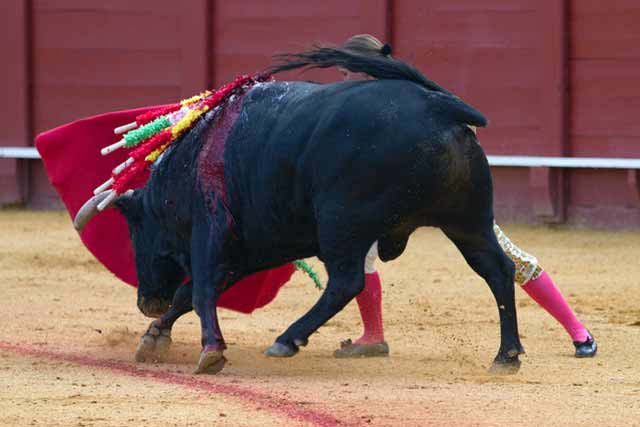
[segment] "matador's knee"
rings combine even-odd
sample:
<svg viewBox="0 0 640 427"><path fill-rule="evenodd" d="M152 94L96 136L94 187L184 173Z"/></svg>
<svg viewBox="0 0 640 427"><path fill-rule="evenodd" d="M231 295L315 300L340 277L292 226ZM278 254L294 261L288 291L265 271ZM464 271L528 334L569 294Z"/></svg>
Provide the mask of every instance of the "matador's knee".
<svg viewBox="0 0 640 427"><path fill-rule="evenodd" d="M365 261L365 273L367 274L376 273L375 262L378 257L378 242L376 241L371 247L366 256Z"/></svg>
<svg viewBox="0 0 640 427"><path fill-rule="evenodd" d="M515 281L520 285L526 283L530 280L538 278L543 270L539 265L536 257L524 251L514 244L504 233L497 224L494 223L494 232L501 247L506 254L515 264Z"/></svg>

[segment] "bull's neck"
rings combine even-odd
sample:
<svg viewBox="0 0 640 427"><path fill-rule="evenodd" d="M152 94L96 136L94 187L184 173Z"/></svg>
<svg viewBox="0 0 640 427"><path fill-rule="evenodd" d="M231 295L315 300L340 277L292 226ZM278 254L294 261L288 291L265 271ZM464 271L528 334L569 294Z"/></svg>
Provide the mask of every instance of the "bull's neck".
<svg viewBox="0 0 640 427"><path fill-rule="evenodd" d="M150 178L144 188L144 197L145 211L154 216L167 232L190 233L193 203L196 198L196 176L197 154L199 150L199 139L195 128L184 140L169 150L155 167L151 174Z"/></svg>

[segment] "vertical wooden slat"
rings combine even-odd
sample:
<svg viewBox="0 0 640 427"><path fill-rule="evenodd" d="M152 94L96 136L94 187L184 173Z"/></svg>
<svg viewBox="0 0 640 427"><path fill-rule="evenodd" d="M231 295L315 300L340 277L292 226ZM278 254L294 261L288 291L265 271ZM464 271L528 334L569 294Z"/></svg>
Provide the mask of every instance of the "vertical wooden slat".
<svg viewBox="0 0 640 427"><path fill-rule="evenodd" d="M212 15L210 10L211 4L210 0L193 0L188 7L181 9L180 36L182 40L182 71L181 94L184 99L212 86L212 80L210 72L211 68L210 64L212 56L210 41Z"/></svg>
<svg viewBox="0 0 640 427"><path fill-rule="evenodd" d="M29 2L25 0L4 0L2 7L2 14L0 14L0 26L4 34L0 39L0 50L3 54L3 64L0 68L0 83L2 96L0 98L0 146L26 146L31 144L30 126L29 79ZM26 174L27 162L10 159L0 159L0 204L14 203L23 201L26 196Z"/></svg>
<svg viewBox="0 0 640 427"><path fill-rule="evenodd" d="M391 0L360 0L360 33L367 33L375 36L384 42L390 42L390 14Z"/></svg>
<svg viewBox="0 0 640 427"><path fill-rule="evenodd" d="M540 21L545 23L544 30L540 32L542 39L542 44L540 48L541 68L542 75L540 89L542 93L540 107L541 139L536 147L539 155L558 156L569 155L568 136L568 9L567 0L542 0L538 2ZM532 194L533 211L541 220L551 223L564 222L567 200L566 179L562 170L536 171L532 169L530 179ZM544 180L539 179L541 174L545 176Z"/></svg>
<svg viewBox="0 0 640 427"><path fill-rule="evenodd" d="M541 58L545 61L541 70L543 74L541 89L543 101L541 115L545 143L540 145L541 149L540 155L559 156L569 155L567 118L568 106L568 9L566 0L541 0L539 4L542 22L546 23L542 32L543 42L541 49Z"/></svg>
<svg viewBox="0 0 640 427"><path fill-rule="evenodd" d="M209 17L208 20L209 24L207 38L209 59L208 64L208 74L210 81L210 88L215 88L217 81L216 69L217 53L215 49L216 35L217 26L215 18L217 13L218 0L210 0L208 10Z"/></svg>
<svg viewBox="0 0 640 427"><path fill-rule="evenodd" d="M393 23L394 21L394 17L395 9L396 5L395 0L387 0L386 3L386 41L394 46L395 44Z"/></svg>

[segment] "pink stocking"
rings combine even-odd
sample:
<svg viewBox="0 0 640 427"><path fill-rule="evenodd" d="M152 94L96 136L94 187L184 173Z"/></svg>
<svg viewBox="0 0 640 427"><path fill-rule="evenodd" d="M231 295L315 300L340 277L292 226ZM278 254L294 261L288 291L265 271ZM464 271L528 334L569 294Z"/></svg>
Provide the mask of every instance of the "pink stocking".
<svg viewBox="0 0 640 427"><path fill-rule="evenodd" d="M536 279L530 280L522 285L522 289L535 301L557 320L566 330L574 342L585 342L590 336L588 332L583 325L577 318L560 292L549 275L544 270L541 275Z"/></svg>
<svg viewBox="0 0 640 427"><path fill-rule="evenodd" d="M382 295L380 278L378 272L365 274L365 286L362 292L356 298L364 326L364 334L354 343L359 344L370 344L384 342L382 315L381 306Z"/></svg>

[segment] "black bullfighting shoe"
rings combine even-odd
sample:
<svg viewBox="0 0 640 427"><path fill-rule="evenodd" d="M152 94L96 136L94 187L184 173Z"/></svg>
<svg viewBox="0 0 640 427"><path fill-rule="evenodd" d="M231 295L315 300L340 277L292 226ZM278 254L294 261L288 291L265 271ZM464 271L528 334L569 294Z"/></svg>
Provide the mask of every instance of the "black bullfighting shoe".
<svg viewBox="0 0 640 427"><path fill-rule="evenodd" d="M339 358L348 358L371 357L388 357L389 353L389 345L384 341L378 343L368 344L355 344L349 338L348 340L342 341L340 349L335 350L334 357Z"/></svg>
<svg viewBox="0 0 640 427"><path fill-rule="evenodd" d="M589 331L589 337L586 341L582 342L573 342L576 349L575 356L577 358L583 358L592 357L596 355L597 351L597 344L593 336Z"/></svg>

